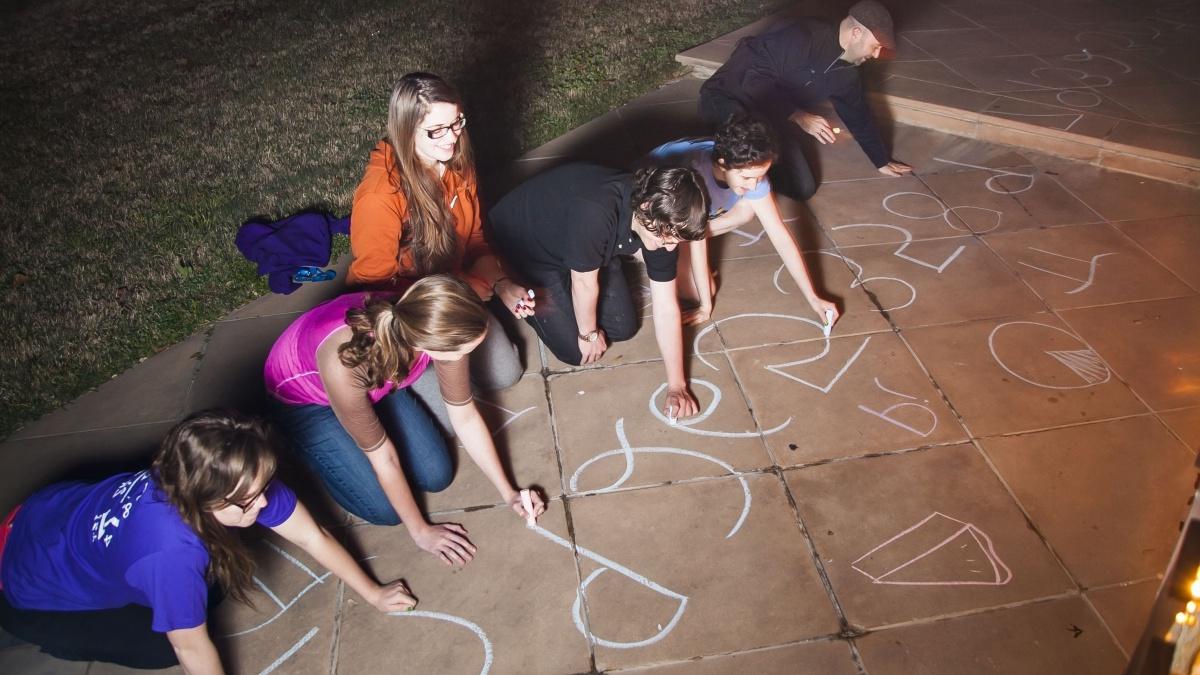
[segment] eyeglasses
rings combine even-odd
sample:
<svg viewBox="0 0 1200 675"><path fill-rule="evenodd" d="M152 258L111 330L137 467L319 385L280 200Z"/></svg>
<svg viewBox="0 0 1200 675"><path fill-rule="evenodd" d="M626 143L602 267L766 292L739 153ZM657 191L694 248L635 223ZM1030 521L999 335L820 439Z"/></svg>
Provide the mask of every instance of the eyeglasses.
<svg viewBox="0 0 1200 675"><path fill-rule="evenodd" d="M465 115L460 114L455 121L448 125L441 126L430 129L423 129L430 139L439 139L444 137L448 132L452 131L457 135L466 127L466 120Z"/></svg>
<svg viewBox="0 0 1200 675"><path fill-rule="evenodd" d="M266 491L266 486L264 489L242 503L236 502L228 502L232 505L236 506L241 509L242 513L244 514L248 513L265 493Z"/></svg>

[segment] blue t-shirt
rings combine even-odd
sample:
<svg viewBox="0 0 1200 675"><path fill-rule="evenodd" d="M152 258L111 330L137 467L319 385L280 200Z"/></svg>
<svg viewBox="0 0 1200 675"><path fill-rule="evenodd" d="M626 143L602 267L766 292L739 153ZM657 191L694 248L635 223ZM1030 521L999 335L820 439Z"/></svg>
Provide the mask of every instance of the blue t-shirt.
<svg viewBox="0 0 1200 675"><path fill-rule="evenodd" d="M208 588L205 576L210 557L198 535L190 528L158 488L150 470L120 474L95 484L75 482L54 484L35 493L24 502L15 520L4 550L0 575L5 595L14 608L63 611L109 609L136 603L153 609L152 629L159 632L197 627L206 621ZM290 517L296 506L296 494L280 482L272 479L265 492L268 502L255 521L267 527L277 527Z"/></svg>
<svg viewBox="0 0 1200 675"><path fill-rule="evenodd" d="M732 209L740 199L757 200L768 196L771 191L770 181L765 176L760 180L754 190L740 196L727 186L718 183L713 174L713 153L714 140L684 139L666 143L651 151L650 156L660 163L677 166L685 166L695 169L704 179L710 199L709 220L715 219Z"/></svg>

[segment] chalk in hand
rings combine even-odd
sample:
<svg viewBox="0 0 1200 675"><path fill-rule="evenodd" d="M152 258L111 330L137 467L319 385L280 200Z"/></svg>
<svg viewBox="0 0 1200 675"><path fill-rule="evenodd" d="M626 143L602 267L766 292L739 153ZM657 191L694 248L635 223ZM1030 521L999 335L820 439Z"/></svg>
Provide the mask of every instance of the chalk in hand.
<svg viewBox="0 0 1200 675"><path fill-rule="evenodd" d="M833 309L826 309L824 312L825 321L822 327L823 333L826 338L830 336L833 323L834 313Z"/></svg>
<svg viewBox="0 0 1200 675"><path fill-rule="evenodd" d="M677 424L677 417L675 416L674 407L669 405L668 410L668 419L669 423L673 426Z"/></svg>
<svg viewBox="0 0 1200 675"><path fill-rule="evenodd" d="M526 517L527 527L532 528L536 527L536 517L534 514L534 508L529 488L520 490L520 497L522 505L526 513Z"/></svg>
<svg viewBox="0 0 1200 675"><path fill-rule="evenodd" d="M839 127L833 127L832 131L833 131L834 134L840 134L841 132L841 128Z"/></svg>

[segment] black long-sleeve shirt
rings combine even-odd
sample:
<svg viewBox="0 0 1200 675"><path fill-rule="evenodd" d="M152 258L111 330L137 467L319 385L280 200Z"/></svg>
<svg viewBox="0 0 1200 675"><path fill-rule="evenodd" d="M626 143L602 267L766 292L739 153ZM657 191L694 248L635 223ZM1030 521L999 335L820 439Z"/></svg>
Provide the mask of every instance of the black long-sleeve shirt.
<svg viewBox="0 0 1200 675"><path fill-rule="evenodd" d="M797 109L807 109L827 99L875 166L882 167L890 161L890 154L885 147L871 112L866 103L857 67L840 59L843 50L838 42L838 26L818 18L804 18L790 22L761 35L743 38L724 65L703 84L702 91L719 93L739 101L748 109L767 116L777 123L782 123Z"/></svg>

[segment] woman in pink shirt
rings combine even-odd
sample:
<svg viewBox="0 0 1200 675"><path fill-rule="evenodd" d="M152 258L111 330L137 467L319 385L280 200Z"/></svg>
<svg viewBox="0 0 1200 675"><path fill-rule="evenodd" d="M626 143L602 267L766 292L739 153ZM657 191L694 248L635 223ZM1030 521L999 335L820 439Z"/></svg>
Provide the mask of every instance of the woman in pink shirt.
<svg viewBox="0 0 1200 675"><path fill-rule="evenodd" d="M526 514L517 489L508 481L488 429L473 400L468 355L486 339L490 315L468 283L444 273L421 278L401 296L360 292L340 296L303 314L284 331L271 350L264 368L265 383L276 404L276 417L292 439L293 447L319 476L335 500L353 514L374 524L393 525L403 522L418 546L450 564L470 562L475 550L461 525L428 523L413 497L413 489L434 493L449 487L455 472L444 436L409 388L432 365L442 398L430 404L443 407L460 442L510 507L524 518ZM540 496L533 493L535 516L544 510Z"/></svg>

